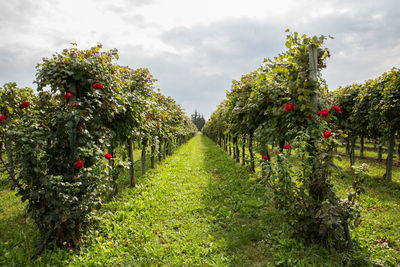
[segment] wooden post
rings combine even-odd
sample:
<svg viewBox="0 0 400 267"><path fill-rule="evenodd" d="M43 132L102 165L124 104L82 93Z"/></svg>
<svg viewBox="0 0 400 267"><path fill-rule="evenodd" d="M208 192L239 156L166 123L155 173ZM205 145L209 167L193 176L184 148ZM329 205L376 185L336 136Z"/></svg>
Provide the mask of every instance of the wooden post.
<svg viewBox="0 0 400 267"><path fill-rule="evenodd" d="M155 168L155 155L156 147L154 138L152 138L151 151L151 168Z"/></svg>
<svg viewBox="0 0 400 267"><path fill-rule="evenodd" d="M163 159L167 158L166 157L166 151L167 141L165 138L164 140L163 144L164 142L163 149Z"/></svg>
<svg viewBox="0 0 400 267"><path fill-rule="evenodd" d="M254 155L252 147L253 145L253 132L250 132L249 139L249 146L248 144L250 157L251 171L254 172L255 172L255 170Z"/></svg>
<svg viewBox="0 0 400 267"><path fill-rule="evenodd" d="M310 44L309 47L309 59L310 73L309 77L310 79L313 83L317 83L318 79L317 73L318 71L318 54L316 46L312 44ZM311 101L313 103L314 107L314 112L317 112L318 110L318 98L316 93L315 93Z"/></svg>
<svg viewBox="0 0 400 267"><path fill-rule="evenodd" d="M398 160L400 160L400 140L398 140L399 142L398 141L397 155Z"/></svg>
<svg viewBox="0 0 400 267"><path fill-rule="evenodd" d="M167 155L171 155L171 144L172 142L169 138L167 141L167 148L166 152L167 150Z"/></svg>
<svg viewBox="0 0 400 267"><path fill-rule="evenodd" d="M309 79L310 79L312 83L314 88L318 87L318 55L317 48L314 44L310 44L309 47L309 70L310 68ZM309 151L310 155L314 158L310 163L313 164L312 167L311 175L313 176L315 174L315 170L317 165L317 159L316 154L315 139L313 136L309 141L310 146ZM318 111L318 92L314 91L312 97L311 102L313 105L313 111L315 115ZM280 150L283 149L283 145L281 149L281 144L280 144ZM316 181L317 184L320 181Z"/></svg>
<svg viewBox="0 0 400 267"><path fill-rule="evenodd" d="M242 164L244 167L245 163L245 147L246 139L246 135L243 135L242 140Z"/></svg>
<svg viewBox="0 0 400 267"><path fill-rule="evenodd" d="M135 187L136 185L135 173L134 168L133 150L132 147L132 140L130 137L127 142L127 150L129 162L129 167L130 183L130 187Z"/></svg>
<svg viewBox="0 0 400 267"><path fill-rule="evenodd" d="M159 140L158 153L158 162L161 163L162 161L162 139L160 136Z"/></svg>
<svg viewBox="0 0 400 267"><path fill-rule="evenodd" d="M355 165L355 147L356 137L354 137L351 139L350 150L350 167L354 165Z"/></svg>
<svg viewBox="0 0 400 267"><path fill-rule="evenodd" d="M380 143L378 144L377 157L378 160L382 160L382 155L383 145L384 144Z"/></svg>
<svg viewBox="0 0 400 267"><path fill-rule="evenodd" d="M361 158L364 158L364 137L365 136L361 135L360 140L360 149L359 154Z"/></svg>
<svg viewBox="0 0 400 267"><path fill-rule="evenodd" d="M392 130L389 136L388 153L386 161L386 168L385 179L388 181L392 181L392 173L393 161L395 142L395 131Z"/></svg>
<svg viewBox="0 0 400 267"><path fill-rule="evenodd" d="M234 137L234 156L237 163L241 162L240 161L240 153L238 143L238 137Z"/></svg>
<svg viewBox="0 0 400 267"><path fill-rule="evenodd" d="M141 166L142 174L143 176L146 172L146 150L148 138L146 137L145 136L142 140L142 147L141 162Z"/></svg>
<svg viewBox="0 0 400 267"><path fill-rule="evenodd" d="M229 156L233 155L232 154L231 143L231 137L232 136L228 135L228 142L229 152Z"/></svg>
<svg viewBox="0 0 400 267"><path fill-rule="evenodd" d="M232 153L233 159L236 159L236 154L235 141L235 137L232 137Z"/></svg>

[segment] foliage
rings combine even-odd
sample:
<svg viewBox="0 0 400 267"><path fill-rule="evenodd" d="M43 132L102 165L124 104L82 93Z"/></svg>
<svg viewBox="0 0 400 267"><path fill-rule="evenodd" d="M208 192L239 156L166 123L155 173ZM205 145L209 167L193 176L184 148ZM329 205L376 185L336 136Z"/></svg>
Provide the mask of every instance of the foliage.
<svg viewBox="0 0 400 267"><path fill-rule="evenodd" d="M381 184L375 176L375 172L384 172L384 168L375 162L368 162L370 178L365 177L366 194L361 196L360 203L364 206L363 221L359 228L351 230L355 254L324 248L318 244L305 245L304 240L291 236L292 231L287 222L287 218L274 208L270 190L255 181L256 177L249 174L247 170L239 166L209 140L198 136L180 148L158 168L149 172L136 189L125 189L112 201L104 205L102 209L96 212L97 218L84 243L72 249L69 244L53 250L48 250L39 258L30 258L35 253L38 238L30 223L25 223L21 205L8 209L11 205L18 204L19 200L12 193L4 195L0 202L0 229L2 233L0 240L0 265L14 266L49 265L53 266L66 265L94 265L98 264L121 265L143 264L147 262L151 265L181 265L186 262L190 265L197 265L273 266L395 266L399 264L398 249L400 234L398 230L399 212L398 198L400 197L398 167L395 176L396 182L389 186ZM345 172L337 171L333 181L343 198L354 179L353 172L346 169ZM344 166L348 166L346 159L338 163ZM292 155L292 160L296 160L296 155Z"/></svg>
<svg viewBox="0 0 400 267"><path fill-rule="evenodd" d="M53 236L56 242L66 241L76 245L79 241L82 233L89 224L93 214L93 210L101 207L101 196L106 190L106 165L103 156L105 154L103 145L108 137L108 132L104 122L112 121L116 113L121 107L114 96L113 88L114 84L111 65L111 60L117 56L115 51L99 53L100 46L84 51L80 51L74 48L56 54L50 59L44 59L42 64L38 65L37 79L39 98L35 106L36 112L29 112L30 107L24 110L24 115L21 121L10 126L8 134L14 143L15 167L19 169L19 174L17 178L18 193L22 196L22 200L28 200L28 211L44 235ZM96 83L101 84L101 89L91 86ZM73 96L68 99L63 97L68 92ZM42 90L46 85L50 85L50 91ZM83 166L79 166L76 162L81 162Z"/></svg>
<svg viewBox="0 0 400 267"><path fill-rule="evenodd" d="M243 76L241 81L233 81L232 90L227 93L227 100L221 103L204 128L204 132L212 138L223 133L235 136L253 131L260 144L259 150L262 155L272 159L266 150L267 144L279 144L279 153L274 160L260 160L265 182L273 189L275 201L278 208L284 211L296 234L312 242L317 242L327 245L340 245L344 238L343 223L357 219L359 215L353 201L348 200L342 201L335 192L331 182L332 171L335 167L333 161L337 133L332 132L332 123L341 119L342 115L339 106L335 103L330 103L326 97L326 88L319 71L326 66L325 59L330 56L328 49L322 47L325 36L315 37L299 36L296 32L287 36L286 46L289 50L271 59L267 59L262 67L250 75ZM289 144L301 158L297 164L300 168L297 172L292 162L288 161L283 151ZM310 59L312 51L316 53L316 65L311 70Z"/></svg>
<svg viewBox="0 0 400 267"><path fill-rule="evenodd" d="M25 88L18 88L16 83L6 83L0 89L0 115L4 119L0 119L0 172L7 171L12 180L14 165L9 161L12 160L11 147L11 138L6 136L7 131L11 123L18 123L25 112L24 110L19 108L19 106L23 101L34 104L37 100L37 97L33 94L33 90L27 87ZM7 151L7 159L4 158L3 153Z"/></svg>
<svg viewBox="0 0 400 267"><path fill-rule="evenodd" d="M88 50L79 50L74 47L55 54L50 58L43 58L43 62L37 66L36 82L38 86L38 98L30 90L17 89L15 84L7 84L1 92L2 98L1 110L8 118L6 122L1 124L1 139L12 140L9 150L14 156L12 167L19 172L14 182L23 201L28 200L27 209L45 239L44 244L50 239L61 245L64 241L74 246L80 242L82 234L90 224L93 218L93 212L101 207L105 194L112 188L116 193L117 179L124 166L119 157L112 153L117 144L123 145L133 137L142 138L151 136L171 138L175 136L186 137L193 135L196 131L194 126L181 109L171 98L167 98L154 91L154 80L147 69L134 70L113 64L113 60L118 59L117 49L106 52L100 52L101 44ZM164 112L159 109L158 104L164 107ZM156 97L166 102L157 102Z"/></svg>
<svg viewBox="0 0 400 267"><path fill-rule="evenodd" d="M336 127L346 133L350 139L354 139L358 136L363 136L373 138L378 141L382 145L385 141L389 141L389 158L393 157L394 143L395 135L399 133L400 126L398 113L400 100L399 87L400 82L398 69L394 68L388 72L383 74L377 78L369 80L362 84L355 84L338 89L331 93L331 100L341 106L343 112L341 120L336 121ZM386 179L391 180L392 160L388 160L387 164Z"/></svg>

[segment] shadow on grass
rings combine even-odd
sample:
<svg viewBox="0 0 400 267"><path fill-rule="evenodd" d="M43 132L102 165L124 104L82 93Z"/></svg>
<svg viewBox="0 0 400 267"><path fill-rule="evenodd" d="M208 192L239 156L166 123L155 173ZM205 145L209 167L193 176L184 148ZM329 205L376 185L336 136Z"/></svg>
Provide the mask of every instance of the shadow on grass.
<svg viewBox="0 0 400 267"><path fill-rule="evenodd" d="M237 266L244 266L266 265L271 261L271 258L264 254L259 244L267 238L266 233L272 231L272 226L268 222L272 220L276 217L276 212L272 211L269 207L270 198L267 190L263 187L251 181L252 175L247 168L240 166L232 160L229 157L224 151L217 147L208 138L203 138L202 140L206 147L205 153L204 170L213 174L203 196L203 200L208 209L208 211L215 219L212 230L215 237L223 243L230 263Z"/></svg>

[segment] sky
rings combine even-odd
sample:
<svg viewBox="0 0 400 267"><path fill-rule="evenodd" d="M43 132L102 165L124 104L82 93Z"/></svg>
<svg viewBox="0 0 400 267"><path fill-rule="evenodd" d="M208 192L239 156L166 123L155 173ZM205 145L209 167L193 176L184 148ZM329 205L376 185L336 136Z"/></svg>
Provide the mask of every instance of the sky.
<svg viewBox="0 0 400 267"><path fill-rule="evenodd" d="M77 43L79 49L87 49L101 43L104 51L114 48L118 48L120 59L116 63L133 68L148 68L157 80L157 86L163 94L174 98L190 116L196 109L207 118L224 98L232 83L243 75L255 70L262 64L264 58L271 58L285 51L286 29L309 35L330 35L334 37L325 43L332 53L322 74L330 90L356 82L361 82L378 76L394 67L400 67L400 0L278 0L248 0L244 1L228 0L71 0L0 0L0 86L7 82L17 82L18 86L35 88L35 67L43 58L71 47L71 43Z"/></svg>

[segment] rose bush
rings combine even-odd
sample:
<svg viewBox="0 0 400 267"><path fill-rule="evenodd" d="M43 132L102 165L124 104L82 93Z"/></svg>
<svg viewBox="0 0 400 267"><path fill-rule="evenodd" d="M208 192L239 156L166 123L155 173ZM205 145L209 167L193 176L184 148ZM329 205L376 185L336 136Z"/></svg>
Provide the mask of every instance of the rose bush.
<svg viewBox="0 0 400 267"><path fill-rule="evenodd" d="M265 59L263 66L256 71L257 75L252 76L253 81L247 95L237 89L245 86L244 81L234 81L231 91L206 123L203 129L205 134L221 145L221 136L227 133L234 138L240 134L240 125L255 129L254 135L259 145L259 152L264 160L260 161L262 181L273 189L275 203L278 209L282 210L295 233L310 242L317 242L328 246L333 244L338 245L344 243L344 224L352 222L357 223L359 212L354 203L353 195L349 194L348 200L342 201L330 181L333 171L334 148L338 142L328 129L332 129L330 123L340 119L335 116L329 116L329 111L323 108L330 104L326 96L327 90L319 70L326 66L325 60L330 56L327 48L323 48L324 36L310 38L293 33L288 35L286 43L288 50L272 59ZM278 146L276 161L266 162L269 145ZM290 159L289 153L282 153L284 149L289 149L293 145L297 157L295 165ZM332 108L336 115L342 113L338 105ZM237 116L240 112L247 113L247 116Z"/></svg>
<svg viewBox="0 0 400 267"><path fill-rule="evenodd" d="M113 64L113 60L118 58L117 51L100 52L101 46L97 46L88 50L66 49L50 58L44 58L42 63L37 66L38 100L32 99L26 96L22 98L14 98L19 101L12 107L18 107L18 119L7 125L7 137L14 142L11 150L15 156L14 165L20 171L14 184L19 188L18 192L27 203L29 214L37 224L41 233L59 244L66 242L72 245L77 245L93 218L94 211L101 207L103 200L115 192L117 178L124 165L112 152L103 155L106 150L112 151L116 146L122 146L145 131L152 135L154 129L161 130L170 127L169 137L172 139L176 134L188 136L190 127L186 122L184 114L178 105L170 105L161 118L165 119L165 126L159 127L164 123L160 120L146 124L143 114L153 108L155 115L159 109L154 101L153 80L147 69L133 70ZM2 105L12 103L2 101L0 112L8 120L11 107ZM34 109L23 110L31 104ZM100 155L104 156L110 162L105 162Z"/></svg>
<svg viewBox="0 0 400 267"><path fill-rule="evenodd" d="M79 242L82 234L89 224L93 215L93 210L101 207L102 197L109 189L107 167L97 156L103 149L109 137L109 131L105 124L113 119L118 112L124 108L117 98L117 84L113 75L112 65L102 63L104 58L110 61L118 56L115 50L107 52L99 52L101 47L97 46L89 50L66 49L48 59L44 58L42 63L37 66L37 80L39 97L35 105L36 112L24 112L20 122L10 125L9 135L15 143L15 166L19 169L18 184L28 186L21 186L18 193L28 202L28 210L43 234L49 234L57 244L64 240L73 245ZM102 91L95 90L92 86L97 81L102 81ZM29 106L28 100L20 103L19 108L24 109ZM48 84L50 91L44 89Z"/></svg>

